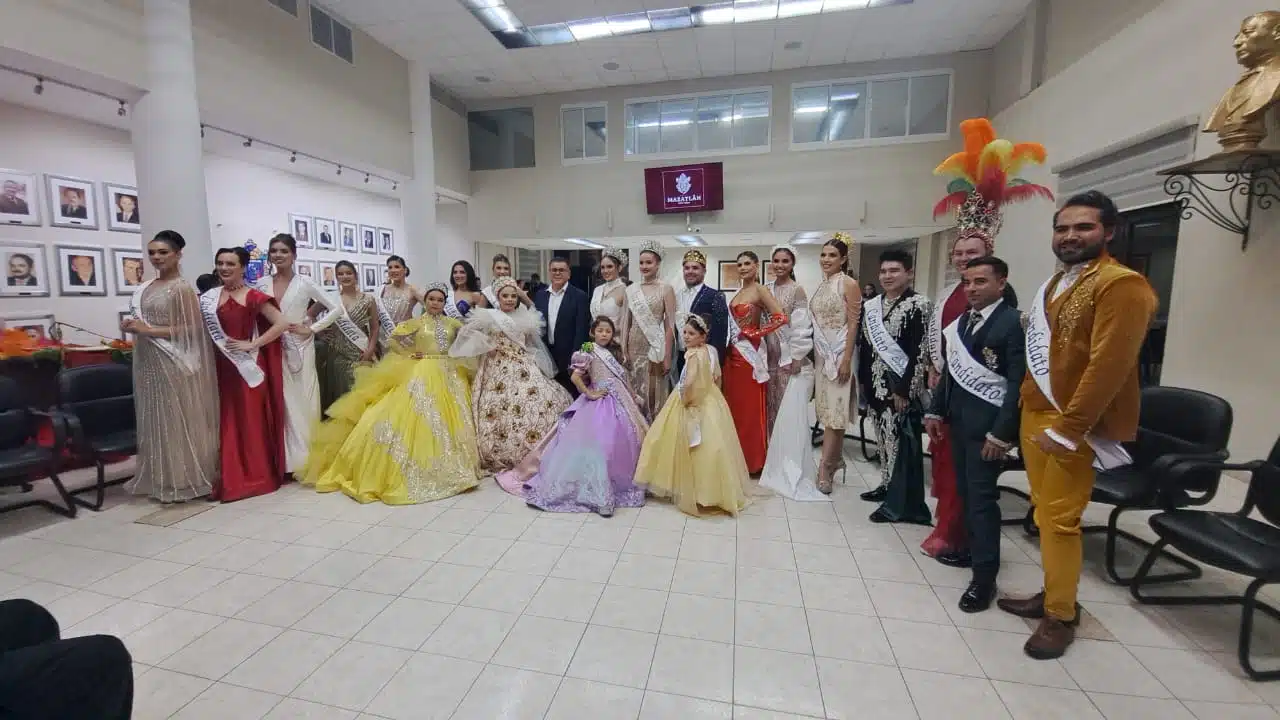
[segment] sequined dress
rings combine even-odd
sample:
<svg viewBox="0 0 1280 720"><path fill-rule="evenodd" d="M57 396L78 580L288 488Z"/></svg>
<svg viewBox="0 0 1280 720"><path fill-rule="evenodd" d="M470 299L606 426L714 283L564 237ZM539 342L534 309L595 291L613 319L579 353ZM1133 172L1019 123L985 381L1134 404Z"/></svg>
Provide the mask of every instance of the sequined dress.
<svg viewBox="0 0 1280 720"><path fill-rule="evenodd" d="M662 408L670 391L669 373L661 371L661 362L655 363L651 358L665 353L665 336L662 347L656 349L649 339L644 326L635 318L636 308L631 308L628 313L626 346L629 359L629 376L630 384L646 417L651 418ZM658 282L653 285L658 291L652 294L644 291L645 285L639 286L639 292L643 293L649 312L649 316L659 327L671 321L666 315L665 297L670 290L666 283ZM652 332L656 341L658 332ZM629 305L634 304L634 300L629 299ZM683 328L676 328L677 333Z"/></svg>
<svg viewBox="0 0 1280 720"><path fill-rule="evenodd" d="M768 433L772 438L776 419L791 375L779 366L782 354L782 331L765 337L765 343L770 377L766 392L766 416ZM781 307L782 312L790 318L794 318L797 310L805 310L809 306L805 290L797 283L792 281L784 285L770 283L768 287Z"/></svg>
<svg viewBox="0 0 1280 720"><path fill-rule="evenodd" d="M398 290L394 285L389 284L382 287L379 296L384 307L394 322L398 324L413 318L413 309L416 304L415 293L412 287L406 284Z"/></svg>
<svg viewBox="0 0 1280 720"><path fill-rule="evenodd" d="M316 362L320 385L322 409L327 409L351 388L354 382L354 371L365 348L358 348L347 337L336 323L316 334ZM364 333L377 332L376 317L376 304L372 296L362 293L359 298L349 303L346 297L341 298L351 322Z"/></svg>
<svg viewBox="0 0 1280 720"><path fill-rule="evenodd" d="M470 384L465 363L446 355L461 323L451 318L427 315L399 324L390 338L388 356L373 367L357 367L353 388L329 408L329 419L317 430L302 480L322 492L341 491L364 504L377 500L393 506L444 499L477 486L479 477L475 430L470 413Z"/></svg>
<svg viewBox="0 0 1280 720"><path fill-rule="evenodd" d="M854 281L843 273L837 273L822 281L809 304L812 318L815 364L815 404L818 422L826 429L843 431L849 422L851 409L857 405L852 375L845 383L837 383L838 366L847 336L848 309L844 297L845 283Z"/></svg>

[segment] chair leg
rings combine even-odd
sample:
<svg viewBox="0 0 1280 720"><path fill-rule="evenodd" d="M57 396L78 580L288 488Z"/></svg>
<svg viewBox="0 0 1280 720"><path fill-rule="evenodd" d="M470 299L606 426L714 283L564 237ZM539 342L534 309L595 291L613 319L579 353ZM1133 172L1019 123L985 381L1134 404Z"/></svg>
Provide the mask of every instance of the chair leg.
<svg viewBox="0 0 1280 720"><path fill-rule="evenodd" d="M50 468L49 473L49 479L54 486L63 502L66 507L60 507L48 502L48 507L54 511L69 518L75 518L77 514L77 503L74 498L69 492L57 474L56 468Z"/></svg>
<svg viewBox="0 0 1280 720"><path fill-rule="evenodd" d="M868 442L866 427L865 428L866 419L865 415L859 414L859 437L861 453L867 462L874 462L878 457L869 452L868 447ZM874 447L878 443L870 443Z"/></svg>
<svg viewBox="0 0 1280 720"><path fill-rule="evenodd" d="M94 486L79 489L71 492L74 502L82 507L95 511L101 511L105 503L105 492L107 487L124 484L130 480L132 476L123 477L108 482L105 478L105 464L101 458L94 458L97 474L96 482ZM95 502L91 503L78 497L79 494L94 491L96 492Z"/></svg>
<svg viewBox="0 0 1280 720"><path fill-rule="evenodd" d="M1131 585L1137 576L1136 574L1124 578L1120 573L1117 564L1117 541L1121 538L1144 549L1153 549L1155 545L1133 534L1118 528L1118 520L1126 508L1117 506L1111 512L1106 526L1090 526L1081 529L1086 533L1105 532L1106 538L1104 566L1108 576L1115 583L1121 585ZM1151 575L1146 573L1144 580L1147 584L1178 582L1197 579L1202 576L1202 569L1194 562L1168 552L1162 549L1161 556L1165 560L1185 569L1181 571Z"/></svg>
<svg viewBox="0 0 1280 720"><path fill-rule="evenodd" d="M1000 495L1010 495L1024 500L1030 505L1030 498L1029 494L1017 488L1002 485L998 485L997 490ZM1027 519L1027 515L1014 518L1001 517L1001 525L1004 526L1026 525Z"/></svg>
<svg viewBox="0 0 1280 720"><path fill-rule="evenodd" d="M1243 603L1238 649L1238 659L1241 666L1253 681L1263 681L1280 679L1280 668L1262 671L1257 669L1251 661L1251 646L1254 615L1255 610L1260 610L1275 620L1280 620L1280 611L1265 603L1258 601L1257 594L1266 583L1258 578L1249 585L1242 599Z"/></svg>

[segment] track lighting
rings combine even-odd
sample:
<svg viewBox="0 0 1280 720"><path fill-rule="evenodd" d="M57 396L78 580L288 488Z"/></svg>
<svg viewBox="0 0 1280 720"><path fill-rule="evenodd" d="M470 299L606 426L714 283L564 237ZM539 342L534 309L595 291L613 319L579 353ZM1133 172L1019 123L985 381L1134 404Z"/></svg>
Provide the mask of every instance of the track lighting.
<svg viewBox="0 0 1280 720"><path fill-rule="evenodd" d="M37 82L32 91L37 95L42 95L44 91L44 79L37 76Z"/></svg>
<svg viewBox="0 0 1280 720"><path fill-rule="evenodd" d="M292 152L291 151L290 162L291 163L296 163L297 159L297 155L296 151Z"/></svg>
<svg viewBox="0 0 1280 720"><path fill-rule="evenodd" d="M398 183L393 183L393 191L399 190L398 189Z"/></svg>
<svg viewBox="0 0 1280 720"><path fill-rule="evenodd" d="M341 165L337 165L337 172L336 174L340 176L342 173L342 169L343 169Z"/></svg>
<svg viewBox="0 0 1280 720"><path fill-rule="evenodd" d="M246 137L244 141L243 142L243 147L248 148L252 147L252 139Z"/></svg>
<svg viewBox="0 0 1280 720"><path fill-rule="evenodd" d="M118 116L123 117L126 115L126 105L124 101L120 99L117 114Z"/></svg>
<svg viewBox="0 0 1280 720"><path fill-rule="evenodd" d="M369 183L370 179L370 174L366 173L364 180L364 183Z"/></svg>
<svg viewBox="0 0 1280 720"><path fill-rule="evenodd" d="M205 127L202 123L200 127L200 132L201 138L205 138Z"/></svg>

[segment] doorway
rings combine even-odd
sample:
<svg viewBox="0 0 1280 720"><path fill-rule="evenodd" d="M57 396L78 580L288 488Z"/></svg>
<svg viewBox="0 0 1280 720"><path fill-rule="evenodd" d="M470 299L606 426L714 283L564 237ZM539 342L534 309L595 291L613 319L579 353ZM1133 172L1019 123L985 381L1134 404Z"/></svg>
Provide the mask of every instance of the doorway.
<svg viewBox="0 0 1280 720"><path fill-rule="evenodd" d="M570 284L582 290L590 295L598 281L597 269L601 258L600 250L586 249L584 250L558 250L552 251L552 257L567 260L570 266Z"/></svg>
<svg viewBox="0 0 1280 720"><path fill-rule="evenodd" d="M1166 341L1181 213L1180 206L1174 202L1121 213L1120 223L1109 250L1118 261L1145 276L1158 296L1159 307L1150 327L1140 355L1140 371L1142 386L1159 385Z"/></svg>

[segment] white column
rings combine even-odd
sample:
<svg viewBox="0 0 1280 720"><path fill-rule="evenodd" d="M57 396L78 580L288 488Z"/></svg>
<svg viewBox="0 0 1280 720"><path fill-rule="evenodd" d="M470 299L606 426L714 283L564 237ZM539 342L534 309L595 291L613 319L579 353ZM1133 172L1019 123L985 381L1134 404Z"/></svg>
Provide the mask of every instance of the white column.
<svg viewBox="0 0 1280 720"><path fill-rule="evenodd" d="M413 270L411 281L419 287L429 282L447 280L449 260L439 258L439 244L437 236L432 108L429 70L419 61L409 61L409 72L413 164L413 179L402 187L401 205L404 222L404 238L400 244L404 250L405 259Z"/></svg>
<svg viewBox="0 0 1280 720"><path fill-rule="evenodd" d="M179 232L186 240L183 269L189 279L209 271L213 264L213 251L205 182L191 22L190 0L143 0L147 94L132 107L132 142L140 200L139 205L144 245L160 230L170 229Z"/></svg>

